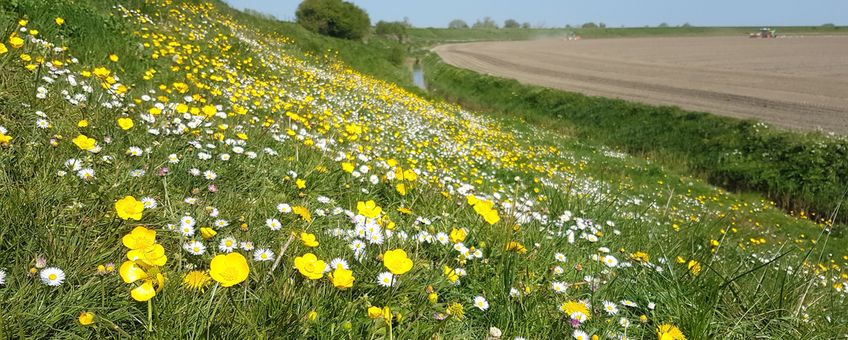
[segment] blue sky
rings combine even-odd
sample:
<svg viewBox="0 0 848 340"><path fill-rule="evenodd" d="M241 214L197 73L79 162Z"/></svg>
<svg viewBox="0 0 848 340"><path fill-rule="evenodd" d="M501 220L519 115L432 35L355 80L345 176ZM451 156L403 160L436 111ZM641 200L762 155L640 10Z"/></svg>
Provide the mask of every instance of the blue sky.
<svg viewBox="0 0 848 340"><path fill-rule="evenodd" d="M606 23L610 27L656 25L663 22L673 25L679 25L687 22L699 26L770 26L835 24L848 25L848 0L770 0L763 1L741 0L514 0L354 0L352 2L367 10L373 22L380 20L395 21L408 17L416 27L443 27L454 18L462 19L470 24L478 18L489 16L502 25L504 20L509 18L533 24L543 24L549 27L559 27L568 24L575 25L590 21ZM299 0L223 0L236 8L250 8L272 14L283 20L292 20Z"/></svg>

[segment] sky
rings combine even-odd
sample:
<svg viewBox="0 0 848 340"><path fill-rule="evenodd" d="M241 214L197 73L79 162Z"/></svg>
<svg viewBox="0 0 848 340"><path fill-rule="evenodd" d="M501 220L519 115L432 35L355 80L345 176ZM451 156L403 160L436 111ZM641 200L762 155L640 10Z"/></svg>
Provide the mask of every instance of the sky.
<svg viewBox="0 0 848 340"><path fill-rule="evenodd" d="M609 27L639 27L647 25L654 26L664 22L674 26L686 23L697 26L815 26L827 23L848 26L848 0L600 0L349 0L368 12L373 24L379 20L398 21L407 17L415 27L445 27L452 19L461 19L471 24L477 19L489 16L502 26L504 20L510 19L548 27L562 27L569 23L573 26L588 22L603 22ZM271 14L282 20L293 20L299 0L223 0L238 9L250 8Z"/></svg>

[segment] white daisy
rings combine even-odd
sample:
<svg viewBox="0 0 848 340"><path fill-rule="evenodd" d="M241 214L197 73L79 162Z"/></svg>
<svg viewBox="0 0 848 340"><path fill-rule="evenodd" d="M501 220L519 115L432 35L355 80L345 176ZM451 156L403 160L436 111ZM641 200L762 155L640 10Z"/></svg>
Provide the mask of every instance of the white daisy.
<svg viewBox="0 0 848 340"><path fill-rule="evenodd" d="M214 171L210 170L206 170L203 174L206 179L209 180L214 180L217 178L217 174Z"/></svg>
<svg viewBox="0 0 848 340"><path fill-rule="evenodd" d="M147 209L152 209L157 207L157 202L154 198L150 197L143 197L140 201L144 204L144 208Z"/></svg>
<svg viewBox="0 0 848 340"><path fill-rule="evenodd" d="M381 286L386 287L390 287L397 284L397 283L393 278L393 274L389 272L383 272L378 275L377 279L377 283Z"/></svg>
<svg viewBox="0 0 848 340"><path fill-rule="evenodd" d="M608 315L616 315L619 311L617 306L615 303L608 301L603 301L603 305L604 309Z"/></svg>
<svg viewBox="0 0 848 340"><path fill-rule="evenodd" d="M276 230L280 230L282 226L280 221L274 218L268 218L270 219L266 219L266 226L270 229L276 231Z"/></svg>
<svg viewBox="0 0 848 340"><path fill-rule="evenodd" d="M602 258L605 265L609 267L614 268L619 264L618 260L613 256L611 255L607 255Z"/></svg>
<svg viewBox="0 0 848 340"><path fill-rule="evenodd" d="M206 247L204 244L198 241L190 241L192 242L185 243L183 246L184 250L188 252L193 255L201 255L205 253Z"/></svg>
<svg viewBox="0 0 848 340"><path fill-rule="evenodd" d="M141 148L134 146L130 146L126 152L127 155L137 157L142 155L143 154L143 150Z"/></svg>
<svg viewBox="0 0 848 340"><path fill-rule="evenodd" d="M274 259L274 254L271 250L267 249L257 249L254 253L254 260L257 261L270 261Z"/></svg>
<svg viewBox="0 0 848 340"><path fill-rule="evenodd" d="M5 284L6 272L4 270L0 270L0 285L4 285Z"/></svg>
<svg viewBox="0 0 848 340"><path fill-rule="evenodd" d="M487 300L482 296L476 296L474 299L474 306L483 311L487 310L489 308L489 304Z"/></svg>
<svg viewBox="0 0 848 340"><path fill-rule="evenodd" d="M556 261L561 262L566 262L567 259L565 255L561 253L556 253L554 257L555 257Z"/></svg>
<svg viewBox="0 0 848 340"><path fill-rule="evenodd" d="M231 252L238 246L238 242L237 241L234 237L230 236L222 239L221 240L219 244L218 249L223 252L227 252L227 253Z"/></svg>
<svg viewBox="0 0 848 340"><path fill-rule="evenodd" d="M589 335L585 332L581 330L575 330L572 335L575 340L588 340L590 339Z"/></svg>
<svg viewBox="0 0 848 340"><path fill-rule="evenodd" d="M554 291L555 292L561 294L561 293L565 293L567 289L567 285L562 282L557 281L553 281L555 282L552 282L552 288Z"/></svg>
<svg viewBox="0 0 848 340"><path fill-rule="evenodd" d="M254 245L253 242L249 241L243 241L245 242L240 242L240 243L239 247L243 250L247 251L251 251L254 249Z"/></svg>
<svg viewBox="0 0 848 340"><path fill-rule="evenodd" d="M282 203L277 205L277 210L281 213L290 213L292 210L291 206L288 204Z"/></svg>
<svg viewBox="0 0 848 340"><path fill-rule="evenodd" d="M347 261L341 258L334 258L330 263L330 268L334 269L341 268L348 270L350 269L349 265Z"/></svg>
<svg viewBox="0 0 848 340"><path fill-rule="evenodd" d="M449 238L447 234L443 232L438 232L435 237L437 241L443 245L445 245L449 243Z"/></svg>
<svg viewBox="0 0 848 340"><path fill-rule="evenodd" d="M77 174L80 179L87 181L89 181L95 178L95 173L93 169L89 168L87 168L79 170Z"/></svg>
<svg viewBox="0 0 848 340"><path fill-rule="evenodd" d="M40 273L40 277L42 281L45 285L52 286L58 286L62 284L65 279L65 273L61 269L54 267L50 267L43 269Z"/></svg>

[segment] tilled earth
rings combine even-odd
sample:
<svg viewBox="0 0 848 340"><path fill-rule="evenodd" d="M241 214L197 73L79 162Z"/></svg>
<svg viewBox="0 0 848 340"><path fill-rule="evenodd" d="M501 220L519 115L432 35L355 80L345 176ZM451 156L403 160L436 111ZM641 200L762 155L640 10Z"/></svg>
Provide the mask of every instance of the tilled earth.
<svg viewBox="0 0 848 340"><path fill-rule="evenodd" d="M522 82L593 95L619 98L654 104L679 106L685 109L743 118L754 118L782 127L795 130L821 130L843 134L848 133L848 35L842 36L791 36L774 39L753 39L746 37L696 37L593 39L578 40L550 39L530 41L465 43L439 46L433 49L449 64L487 74L516 79Z"/></svg>

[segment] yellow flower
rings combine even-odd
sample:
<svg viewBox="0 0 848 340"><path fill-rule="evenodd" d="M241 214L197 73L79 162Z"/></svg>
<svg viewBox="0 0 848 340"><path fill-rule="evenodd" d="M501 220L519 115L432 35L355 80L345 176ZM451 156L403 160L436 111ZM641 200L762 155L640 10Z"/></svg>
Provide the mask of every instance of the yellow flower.
<svg viewBox="0 0 848 340"><path fill-rule="evenodd" d="M213 258L210 264L210 274L213 279L218 282L224 287L229 287L241 283L247 279L249 272L249 268L245 257L239 253L235 252L225 255L218 255Z"/></svg>
<svg viewBox="0 0 848 340"><path fill-rule="evenodd" d="M217 233L214 229L207 227L202 227L201 229L200 227L200 232L203 239L209 239L215 236Z"/></svg>
<svg viewBox="0 0 848 340"><path fill-rule="evenodd" d="M428 301L432 304L434 304L438 302L438 297L439 297L437 293L433 292L428 294Z"/></svg>
<svg viewBox="0 0 848 340"><path fill-rule="evenodd" d="M506 251L514 251L518 253L523 254L527 252L526 248L520 243L515 241L509 241L505 247Z"/></svg>
<svg viewBox="0 0 848 340"><path fill-rule="evenodd" d="M153 245L155 242L156 233L155 230L148 229L142 226L138 226L129 233L122 238L122 243L128 248L132 250L146 248Z"/></svg>
<svg viewBox="0 0 848 340"><path fill-rule="evenodd" d="M444 264L443 268L443 272L444 274L448 279L451 283L456 283L459 278L459 276L455 270Z"/></svg>
<svg viewBox="0 0 848 340"><path fill-rule="evenodd" d="M399 183L396 185L396 189L399 194L403 196L405 196L407 193L407 189L404 183Z"/></svg>
<svg viewBox="0 0 848 340"><path fill-rule="evenodd" d="M66 22L65 21L63 18L59 17L55 18L55 24L62 26L60 25L62 25Z"/></svg>
<svg viewBox="0 0 848 340"><path fill-rule="evenodd" d="M83 119L79 121L78 120L77 126L81 128L84 128L89 126L89 124L88 120L84 119Z"/></svg>
<svg viewBox="0 0 848 340"><path fill-rule="evenodd" d="M302 189L306 188L306 181L302 179L297 179L296 181L296 185L298 189Z"/></svg>
<svg viewBox="0 0 848 340"><path fill-rule="evenodd" d="M117 120L118 126L123 130L127 130L131 129L134 125L133 120L130 118L126 117L122 117Z"/></svg>
<svg viewBox="0 0 848 340"><path fill-rule="evenodd" d="M310 247L312 248L316 247L320 244L319 243L316 239L315 235L310 233L306 233L302 232L300 235L300 238L302 242L306 247Z"/></svg>
<svg viewBox="0 0 848 340"><path fill-rule="evenodd" d="M582 302L574 300L564 302L560 307L560 310L564 312L568 317L574 317L575 313L582 314L581 317L585 316L586 320L590 318L590 313L586 304Z"/></svg>
<svg viewBox="0 0 848 340"><path fill-rule="evenodd" d="M11 136L9 136L2 133L0 133L0 144L7 144L14 138Z"/></svg>
<svg viewBox="0 0 848 340"><path fill-rule="evenodd" d="M374 306L370 306L367 311L367 312L369 318L374 319L382 317L382 309L379 307Z"/></svg>
<svg viewBox="0 0 848 340"><path fill-rule="evenodd" d="M149 266L163 266L167 261L167 257L163 246L159 244L153 244L153 245L140 249L131 250L126 254L129 261L139 261L143 264Z"/></svg>
<svg viewBox="0 0 848 340"><path fill-rule="evenodd" d="M400 275L406 273L411 270L413 265L413 261L407 257L407 255L405 251L401 249L395 249L386 252L383 257L383 263L386 268L395 275Z"/></svg>
<svg viewBox="0 0 848 340"><path fill-rule="evenodd" d="M144 302L149 300L156 295L156 292L151 281L145 281L143 284L130 291L133 299L140 302Z"/></svg>
<svg viewBox="0 0 848 340"><path fill-rule="evenodd" d="M314 321L317 319L318 315L318 314L316 311L312 310L307 315L307 319L310 321Z"/></svg>
<svg viewBox="0 0 848 340"><path fill-rule="evenodd" d="M453 228L450 233L449 237L451 242L454 243L464 242L467 236L467 229L463 228Z"/></svg>
<svg viewBox="0 0 848 340"><path fill-rule="evenodd" d="M344 162L341 165L344 172L351 173L355 170L355 165L352 163L348 162Z"/></svg>
<svg viewBox="0 0 848 340"><path fill-rule="evenodd" d="M669 324L662 324L657 327L657 334L658 340L685 340L686 338L685 336L677 326Z"/></svg>
<svg viewBox="0 0 848 340"><path fill-rule="evenodd" d="M370 200L366 202L361 201L357 202L357 210L359 214L368 218L375 218L379 216L382 211L381 207L377 206L373 200Z"/></svg>
<svg viewBox="0 0 848 340"><path fill-rule="evenodd" d="M328 275L333 285L337 288L342 289L351 288L355 279L351 270L344 269L343 267L339 266L332 272Z"/></svg>
<svg viewBox="0 0 848 340"><path fill-rule="evenodd" d="M21 38L15 35L14 35L9 38L9 43L12 47L17 49L22 47L24 43L24 40Z"/></svg>
<svg viewBox="0 0 848 340"><path fill-rule="evenodd" d="M299 216L300 216L300 218L308 223L312 223L312 219L311 214L308 209L302 206L293 206L292 209L293 213Z"/></svg>
<svg viewBox="0 0 848 340"><path fill-rule="evenodd" d="M119 58L118 56L114 54L110 54L109 57L110 61L115 62L116 62L120 59Z"/></svg>
<svg viewBox="0 0 848 340"><path fill-rule="evenodd" d="M204 290L204 289L211 279L205 271L194 270L189 272L184 276L182 284L184 288L191 290L200 291Z"/></svg>
<svg viewBox="0 0 848 340"><path fill-rule="evenodd" d="M4 43L0 42L0 55L4 54L8 52L8 49Z"/></svg>
<svg viewBox="0 0 848 340"><path fill-rule="evenodd" d="M699 275L699 274L701 270L701 266L699 262L695 260L689 260L687 266L690 272L695 276Z"/></svg>
<svg viewBox="0 0 848 340"><path fill-rule="evenodd" d="M126 196L115 203L115 209L119 217L124 220L131 219L138 221L142 218L142 213L144 209L144 204L136 199L132 196Z"/></svg>
<svg viewBox="0 0 848 340"><path fill-rule="evenodd" d="M84 135L80 134L71 141L82 150L89 151L95 148L96 144L96 140L92 138L90 138Z"/></svg>
<svg viewBox="0 0 848 340"><path fill-rule="evenodd" d="M202 108L202 112L208 117L215 116L213 115L217 114L217 109L215 106L209 105L207 105Z"/></svg>
<svg viewBox="0 0 848 340"><path fill-rule="evenodd" d="M315 255L311 253L307 253L302 256L296 257L294 261L294 265L302 275L312 280L316 280L322 278L325 270L326 266L325 262L317 259Z"/></svg>
<svg viewBox="0 0 848 340"><path fill-rule="evenodd" d="M79 315L78 320L81 325L86 326L90 325L94 323L94 314L90 312L83 312Z"/></svg>
<svg viewBox="0 0 848 340"><path fill-rule="evenodd" d="M464 307L460 304L455 302L448 304L448 305L446 309L446 313L453 316L454 317L459 320L463 319L464 317Z"/></svg>
<svg viewBox="0 0 848 340"><path fill-rule="evenodd" d="M492 208L493 204L494 203L490 201L480 200L475 203L473 208L479 215L483 217L486 222L492 225L498 222L500 218L496 210Z"/></svg>
<svg viewBox="0 0 848 340"><path fill-rule="evenodd" d="M97 77L103 79L104 79L110 76L111 72L107 69L103 67L98 67L93 70L93 74Z"/></svg>
<svg viewBox="0 0 848 340"><path fill-rule="evenodd" d="M135 282L139 280L145 279L149 276L145 271L134 262L132 261L125 261L119 269L119 273L122 279L126 283L131 283Z"/></svg>

